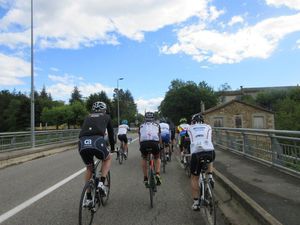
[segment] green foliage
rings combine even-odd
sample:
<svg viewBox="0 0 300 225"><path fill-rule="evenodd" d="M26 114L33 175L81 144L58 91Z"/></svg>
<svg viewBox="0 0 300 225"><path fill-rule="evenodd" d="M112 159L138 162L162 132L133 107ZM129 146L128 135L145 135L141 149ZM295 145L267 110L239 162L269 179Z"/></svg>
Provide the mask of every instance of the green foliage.
<svg viewBox="0 0 300 225"><path fill-rule="evenodd" d="M300 130L300 88L298 87L288 90L276 90L265 92L259 93L255 99L256 103L261 106L269 109L275 112L275 128L282 130Z"/></svg>
<svg viewBox="0 0 300 225"><path fill-rule="evenodd" d="M83 102L82 97L82 95L81 95L79 90L77 86L75 86L71 95L71 99L70 97L69 102L71 104L75 102L76 101Z"/></svg>
<svg viewBox="0 0 300 225"><path fill-rule="evenodd" d="M171 119L175 124L178 123L180 118L185 117L189 119L192 115L200 111L201 109L201 100L205 104L206 108L214 107L217 103L217 96L211 87L209 87L207 83L203 81L197 85L195 82L191 81L184 82L180 80L173 80L170 85L169 90L166 94L164 99L159 107L159 109L162 115Z"/></svg>
<svg viewBox="0 0 300 225"><path fill-rule="evenodd" d="M92 106L94 102L101 101L105 103L106 103L106 104L108 108L108 111L109 113L112 107L112 104L110 99L108 98L106 93L103 91L101 91L101 92L93 94L90 95L87 99L86 103L86 107L87 111L91 112Z"/></svg>
<svg viewBox="0 0 300 225"><path fill-rule="evenodd" d="M129 90L124 91L123 89L119 89L119 104L120 122L124 119L128 120L129 124L131 123L135 123L135 122L137 115L137 106L131 93ZM117 113L118 105L118 91L116 88L115 91L113 98L111 114L114 127L115 125L116 127L118 123L117 119L118 117Z"/></svg>

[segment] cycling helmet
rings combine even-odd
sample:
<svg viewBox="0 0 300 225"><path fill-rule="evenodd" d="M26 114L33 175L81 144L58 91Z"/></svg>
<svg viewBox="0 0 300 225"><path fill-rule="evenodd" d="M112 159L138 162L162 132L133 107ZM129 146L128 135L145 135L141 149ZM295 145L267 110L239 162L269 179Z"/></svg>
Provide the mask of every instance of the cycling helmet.
<svg viewBox="0 0 300 225"><path fill-rule="evenodd" d="M152 112L146 112L145 115L145 121L150 122L150 121L154 121L154 113Z"/></svg>
<svg viewBox="0 0 300 225"><path fill-rule="evenodd" d="M198 113L193 115L191 120L196 123L204 123L204 119L201 113Z"/></svg>
<svg viewBox="0 0 300 225"><path fill-rule="evenodd" d="M100 101L96 101L98 102L93 103L92 108L92 112L97 112L95 113L100 112L104 112L102 113L106 112L107 107L105 103Z"/></svg>
<svg viewBox="0 0 300 225"><path fill-rule="evenodd" d="M187 119L185 118L181 118L179 122L181 124L187 123Z"/></svg>
<svg viewBox="0 0 300 225"><path fill-rule="evenodd" d="M128 125L128 121L124 119L125 120L122 120L121 124L123 124Z"/></svg>

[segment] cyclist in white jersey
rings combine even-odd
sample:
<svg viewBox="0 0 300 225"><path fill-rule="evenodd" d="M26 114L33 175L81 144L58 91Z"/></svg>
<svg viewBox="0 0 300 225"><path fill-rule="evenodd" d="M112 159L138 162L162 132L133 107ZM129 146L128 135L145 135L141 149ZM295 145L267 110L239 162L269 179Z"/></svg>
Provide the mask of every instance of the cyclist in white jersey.
<svg viewBox="0 0 300 225"><path fill-rule="evenodd" d="M120 142L124 141L124 149L125 159L127 158L128 152L128 144L127 131L131 130L130 129L128 125L128 121L126 120L122 120L121 125L119 125L118 130L117 136ZM119 156L119 153L117 153L117 160Z"/></svg>
<svg viewBox="0 0 300 225"><path fill-rule="evenodd" d="M201 159L207 159L210 161L207 171L209 180L212 186L214 185L214 181L212 176L213 168L213 162L215 158L215 154L214 147L212 141L212 130L210 125L204 123L204 119L201 113L193 115L192 120L192 124L188 127L188 132L190 139L190 150L192 155L191 158L191 178L192 196L194 200L192 207L192 209L196 211L199 210L199 198L198 200L199 192L199 188L198 184L199 176L201 169L202 165L200 162Z"/></svg>
<svg viewBox="0 0 300 225"><path fill-rule="evenodd" d="M139 128L139 135L140 149L142 157L142 161L141 162L144 178L144 183L147 188L148 186L148 180L147 161L148 149L152 149L151 150L152 155L153 153L155 166L156 174L156 181L157 185L161 184L160 170L160 166L161 162L159 155L160 155L160 147L162 143L161 141L160 134L160 125L155 122L154 121L154 113L150 112L146 112L145 115L145 119L144 123L141 124Z"/></svg>
<svg viewBox="0 0 300 225"><path fill-rule="evenodd" d="M167 124L165 119L161 119L160 122L161 135L162 143L163 143L168 147L164 150L166 151L166 156L168 162L169 160L169 156L170 146L169 148L171 135L170 127L168 123Z"/></svg>

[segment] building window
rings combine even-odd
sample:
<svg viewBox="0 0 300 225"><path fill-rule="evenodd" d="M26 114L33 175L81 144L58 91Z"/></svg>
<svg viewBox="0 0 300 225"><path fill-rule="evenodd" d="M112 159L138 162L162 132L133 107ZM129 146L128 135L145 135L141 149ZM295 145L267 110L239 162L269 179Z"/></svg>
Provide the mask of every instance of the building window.
<svg viewBox="0 0 300 225"><path fill-rule="evenodd" d="M224 127L223 117L214 117L214 121L213 119L214 123L214 127Z"/></svg>
<svg viewBox="0 0 300 225"><path fill-rule="evenodd" d="M253 116L253 128L258 129L263 129L264 127L264 116Z"/></svg>
<svg viewBox="0 0 300 225"><path fill-rule="evenodd" d="M242 128L242 116L240 115L236 115L234 118L235 122L234 120L235 128Z"/></svg>

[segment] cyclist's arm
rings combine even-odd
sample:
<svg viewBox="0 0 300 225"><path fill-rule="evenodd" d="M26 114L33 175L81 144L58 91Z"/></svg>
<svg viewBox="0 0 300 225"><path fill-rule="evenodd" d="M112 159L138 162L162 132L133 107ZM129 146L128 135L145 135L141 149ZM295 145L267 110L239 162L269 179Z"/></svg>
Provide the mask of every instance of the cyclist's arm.
<svg viewBox="0 0 300 225"><path fill-rule="evenodd" d="M115 148L115 146L114 133L111 120L110 117L107 125L107 130L110 144L112 152Z"/></svg>

